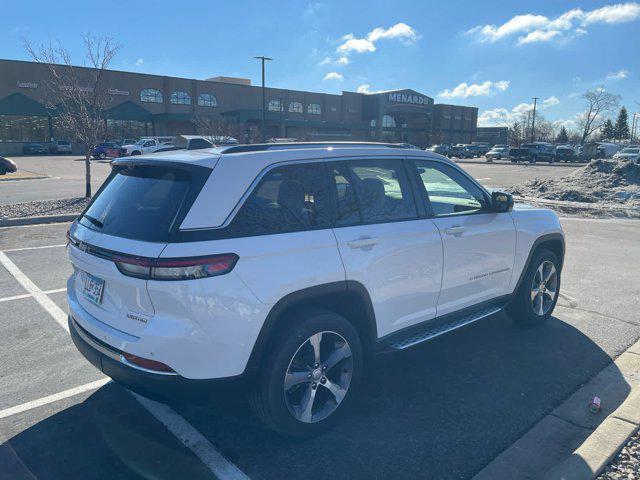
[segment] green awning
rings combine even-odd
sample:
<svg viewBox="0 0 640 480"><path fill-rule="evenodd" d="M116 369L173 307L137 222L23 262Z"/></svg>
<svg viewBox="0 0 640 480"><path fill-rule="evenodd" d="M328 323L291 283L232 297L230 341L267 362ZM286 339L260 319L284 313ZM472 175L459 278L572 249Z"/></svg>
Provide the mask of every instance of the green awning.
<svg viewBox="0 0 640 480"><path fill-rule="evenodd" d="M147 110L131 101L126 101L119 104L106 111L106 117L115 120L131 120L143 122L151 122L153 119L153 115Z"/></svg>
<svg viewBox="0 0 640 480"><path fill-rule="evenodd" d="M38 102L20 93L15 93L1 99L0 100L0 115L11 115L34 116L48 116L49 112L45 106Z"/></svg>

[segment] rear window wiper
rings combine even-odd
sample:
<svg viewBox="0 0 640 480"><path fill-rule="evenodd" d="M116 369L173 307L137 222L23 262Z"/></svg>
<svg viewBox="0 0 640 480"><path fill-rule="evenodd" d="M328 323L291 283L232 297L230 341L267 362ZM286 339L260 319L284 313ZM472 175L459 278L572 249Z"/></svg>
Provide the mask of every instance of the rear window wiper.
<svg viewBox="0 0 640 480"><path fill-rule="evenodd" d="M99 228L102 228L104 225L101 221L89 215L85 214L82 216L88 220L88 221L94 225Z"/></svg>

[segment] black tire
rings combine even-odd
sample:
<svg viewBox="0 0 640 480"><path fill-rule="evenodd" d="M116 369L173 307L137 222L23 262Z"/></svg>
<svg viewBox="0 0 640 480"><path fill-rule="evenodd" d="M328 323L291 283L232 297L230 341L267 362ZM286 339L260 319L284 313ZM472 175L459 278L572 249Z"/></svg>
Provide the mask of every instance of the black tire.
<svg viewBox="0 0 640 480"><path fill-rule="evenodd" d="M529 162L529 163L534 164L537 162L537 157L533 156L534 157L530 157Z"/></svg>
<svg viewBox="0 0 640 480"><path fill-rule="evenodd" d="M555 254L549 250L543 249L539 249L534 254L529 265L519 289L514 298L507 308L507 312L515 323L523 325L538 325L544 323L552 314L558 300L561 283L561 273L559 260ZM532 301L532 290L534 279L539 268L544 262L551 262L555 268L557 281L553 286L555 289L555 297L552 301L547 310L541 315L535 310Z"/></svg>
<svg viewBox="0 0 640 480"><path fill-rule="evenodd" d="M357 391L363 371L363 355L361 342L357 331L345 318L331 311L313 310L292 315L287 323L292 326L278 335L276 340L272 343L257 375L256 384L250 396L250 402L255 413L266 427L286 436L304 438L316 436L336 424L353 399ZM310 423L297 419L288 407L284 387L285 376L292 360L301 347L308 345L307 339L320 332L335 332L345 340L351 350L352 374L345 396L335 409L326 418ZM321 389L318 381L317 394L320 395ZM304 388L310 381L299 387Z"/></svg>
<svg viewBox="0 0 640 480"><path fill-rule="evenodd" d="M106 158L106 154L104 153L100 153L99 155L99 159L104 159Z"/></svg>
<svg viewBox="0 0 640 480"><path fill-rule="evenodd" d="M131 156L141 155L141 152L139 151L133 151L131 154Z"/></svg>

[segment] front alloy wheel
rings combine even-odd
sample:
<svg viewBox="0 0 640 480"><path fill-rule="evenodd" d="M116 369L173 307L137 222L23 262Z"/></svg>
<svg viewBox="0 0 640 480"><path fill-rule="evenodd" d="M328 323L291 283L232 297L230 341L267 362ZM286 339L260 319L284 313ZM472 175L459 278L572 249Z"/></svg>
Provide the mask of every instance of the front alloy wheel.
<svg viewBox="0 0 640 480"><path fill-rule="evenodd" d="M324 331L313 335L300 345L290 362L284 380L284 391L288 410L297 420L307 423L313 423L327 418L340 404L348 391L353 373L353 362L351 349L347 341L338 332Z"/></svg>
<svg viewBox="0 0 640 480"><path fill-rule="evenodd" d="M534 274L531 289L531 305L534 312L539 316L543 316L548 313L555 301L557 294L558 279L556 269L553 263L546 259L539 267Z"/></svg>

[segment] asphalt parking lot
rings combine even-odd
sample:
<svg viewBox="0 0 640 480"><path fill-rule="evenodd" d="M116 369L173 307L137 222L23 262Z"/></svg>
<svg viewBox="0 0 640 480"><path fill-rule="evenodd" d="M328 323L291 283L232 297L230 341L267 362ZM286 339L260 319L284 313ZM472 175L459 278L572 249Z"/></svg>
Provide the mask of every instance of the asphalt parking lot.
<svg viewBox="0 0 640 480"><path fill-rule="evenodd" d="M44 178L22 180L0 181L0 205L30 201L69 198L83 196L85 186L84 159L77 156L63 156L49 155L47 156L17 156L11 158L16 162L19 172L33 173ZM514 164L504 161L496 161L490 164L481 159L456 161L461 166L487 187L495 188L513 185L536 177L545 178L558 178L566 175L583 165L577 164L553 164L539 163L534 165L524 164ZM91 160L93 190L97 190L110 171L109 160Z"/></svg>
<svg viewBox="0 0 640 480"><path fill-rule="evenodd" d="M241 395L222 390L214 400L194 398L191 402L166 406L135 398L126 390L109 382L77 353L65 329L65 280L70 271L64 249L66 225L0 228L0 479L108 479L231 478L235 479L406 478L466 479L471 477L640 337L637 270L630 266L640 264L640 221L590 220L563 218L568 247L561 291L565 294L550 321L541 328L517 328L502 314L398 354L379 357L372 367L360 398L341 426L317 438L304 441L288 441L258 427ZM606 403L606 392L599 392Z"/></svg>

